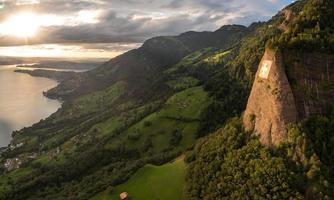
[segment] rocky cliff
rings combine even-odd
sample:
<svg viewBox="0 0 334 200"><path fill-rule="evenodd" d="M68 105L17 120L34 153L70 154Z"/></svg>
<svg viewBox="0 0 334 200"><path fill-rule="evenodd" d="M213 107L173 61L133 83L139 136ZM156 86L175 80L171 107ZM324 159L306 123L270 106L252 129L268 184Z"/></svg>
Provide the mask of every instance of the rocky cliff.
<svg viewBox="0 0 334 200"><path fill-rule="evenodd" d="M254 130L259 137L262 143L268 145L276 145L287 138L286 124L296 122L297 118L297 109L296 109L294 96L285 72L285 69L281 52L267 49L260 63L249 99L248 101L247 108L244 115L244 125L247 130Z"/></svg>
<svg viewBox="0 0 334 200"><path fill-rule="evenodd" d="M307 53L295 51L283 51L267 49L260 63L248 102L244 117L244 124L247 131L254 130L255 134L259 136L261 142L266 145L277 145L287 140L287 125L313 116L325 114L334 101L334 56L325 54L315 53Z"/></svg>
<svg viewBox="0 0 334 200"><path fill-rule="evenodd" d="M295 51L287 51L283 53L284 55L284 63L289 81L295 98L295 102L298 113L298 117L300 120L309 118L313 116L326 114L326 113L333 104L334 100L334 55L319 53L307 53Z"/></svg>

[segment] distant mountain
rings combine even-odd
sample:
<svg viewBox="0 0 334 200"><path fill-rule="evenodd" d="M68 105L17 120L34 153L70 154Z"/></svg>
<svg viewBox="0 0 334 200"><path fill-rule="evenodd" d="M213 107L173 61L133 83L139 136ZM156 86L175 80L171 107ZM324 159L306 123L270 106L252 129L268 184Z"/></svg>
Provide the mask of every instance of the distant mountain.
<svg viewBox="0 0 334 200"><path fill-rule="evenodd" d="M31 76L42 77L53 79L59 81L65 81L73 78L77 75L75 72L69 71L58 71L41 69L31 70L16 69L14 72L21 73L25 73L31 75Z"/></svg>
<svg viewBox="0 0 334 200"><path fill-rule="evenodd" d="M62 61L60 58L59 60L45 61L41 61L40 63L26 64L22 64L18 65L18 67L31 68L41 68L50 69L69 70L90 70L95 68L99 66L103 62L89 61L91 62L83 61Z"/></svg>
<svg viewBox="0 0 334 200"><path fill-rule="evenodd" d="M228 25L214 32L188 32L175 37L170 36L166 37L158 37L147 40L140 49L135 49L113 59L96 69L83 74L77 79L62 83L56 88L48 92L48 96L65 98L90 93L90 92L103 89L121 80L128 83L129 90L135 93L146 93L145 89L148 89L147 85L155 84L154 82L158 80L162 76L157 76L166 68L175 64L187 55L193 52L204 48L211 47L222 49L226 49L230 48L238 42L241 38L247 34L248 30L246 27L238 25Z"/></svg>
<svg viewBox="0 0 334 200"><path fill-rule="evenodd" d="M46 68L61 69L82 70L90 70L100 65L107 60L103 59L82 59L60 58L48 58L20 57L9 57L1 56L0 59L0 64L3 65L18 65L19 67L38 68Z"/></svg>

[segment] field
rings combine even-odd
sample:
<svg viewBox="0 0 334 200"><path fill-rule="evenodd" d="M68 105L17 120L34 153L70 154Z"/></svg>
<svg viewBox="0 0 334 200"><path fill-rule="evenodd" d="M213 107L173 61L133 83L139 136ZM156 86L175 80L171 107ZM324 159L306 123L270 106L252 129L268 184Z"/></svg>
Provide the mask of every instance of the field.
<svg viewBox="0 0 334 200"><path fill-rule="evenodd" d="M172 96L159 111L155 112L132 126L122 134L123 138L118 140L123 142L123 145L129 145L129 147L140 149L142 150L148 143L152 143L152 147L151 152L162 152L172 146L183 150L192 146L196 140L195 135L198 130L199 124L203 110L206 108L210 101L209 97L202 87L194 87L178 93Z"/></svg>
<svg viewBox="0 0 334 200"><path fill-rule="evenodd" d="M90 200L117 200L119 199L118 195L122 192L128 192L133 200L182 200L182 194L185 181L186 166L182 158L175 160L177 161L160 166L147 165L134 174L131 179L130 179L125 183L116 187L110 191L105 191L98 194Z"/></svg>
<svg viewBox="0 0 334 200"><path fill-rule="evenodd" d="M231 52L229 51L224 51L217 49L211 48L207 48L205 49L199 50L189 55L184 58L178 63L172 67L165 71L165 73L170 74L174 74L174 77L178 75L178 73L183 74L184 76L184 72L188 72L185 74L190 74L194 73L198 70L203 71L200 69L210 69L223 62L224 58Z"/></svg>
<svg viewBox="0 0 334 200"><path fill-rule="evenodd" d="M196 135L203 117L202 113L212 101L202 86L192 87L176 93L162 103L151 102L132 109L116 109L116 113L111 112L104 118L96 115L97 111L107 107L121 95L124 85L116 84L106 90L101 91L92 95L87 95L68 103L66 108L56 114L68 113L63 116L77 116L76 120L86 120L80 121L80 126L91 123L91 119L97 120L85 129L81 127L73 128L69 125L70 120L60 117L54 117L49 120L60 119L64 123L57 131L44 129L44 125L29 134L40 135L39 139L43 141L44 147L47 151L32 161L34 168L29 168L32 172L27 173L20 170L11 172L13 182L6 177L0 179L0 185L4 186L0 191L0 200L2 192L7 191L17 181L40 169L40 166L45 165L56 171L57 167L65 164L75 166L77 162L70 163L69 159L80 151L84 151L91 146L94 151L87 150L87 159L81 163L89 162L92 156L108 153L108 159L113 159L120 154L122 165L114 172L106 169L112 169L116 166L108 165L102 170L95 172L94 176L101 180L91 180L92 175L80 182L81 192L89 184L95 184L93 193L87 194L83 198L89 198L93 194L104 189L114 181L115 177L131 175L129 180L123 184L114 187L111 191L104 191L92 199L118 199L119 192L128 191L134 199L142 200L166 199L181 200L185 173L185 163L181 160L160 166L147 165L141 168L132 169L131 163L123 162L122 158L128 156L139 156L143 158L152 158L152 155L158 155L153 159L159 159L165 163L193 146L196 141ZM119 169L123 166L130 169L124 175ZM52 137L45 137L46 134L57 133ZM87 163L94 169L96 163ZM83 194L79 192L72 195L77 196ZM97 150L96 142L100 145ZM72 191L76 188L70 186ZM149 163L158 163L153 161Z"/></svg>

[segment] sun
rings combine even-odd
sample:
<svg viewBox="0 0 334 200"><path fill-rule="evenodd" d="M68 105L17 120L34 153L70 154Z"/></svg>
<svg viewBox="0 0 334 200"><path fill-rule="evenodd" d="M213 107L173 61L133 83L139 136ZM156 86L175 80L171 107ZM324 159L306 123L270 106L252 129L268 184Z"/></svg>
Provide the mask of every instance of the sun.
<svg viewBox="0 0 334 200"><path fill-rule="evenodd" d="M9 35L22 38L26 38L33 37L37 32L40 26L39 22L39 18L36 14L32 13L20 13L12 16L6 21L4 23L0 24L0 33L4 34L5 35Z"/></svg>
<svg viewBox="0 0 334 200"><path fill-rule="evenodd" d="M99 17L102 11L98 10L97 11L87 10L83 10L73 15L69 16L65 15L45 14L40 13L36 13L29 11L24 12L16 13L10 16L4 21L0 25L0 36L3 35L12 36L20 38L24 38L28 39L29 38L36 37L39 31L39 29L47 27L56 26L76 26L84 24L94 24L99 23Z"/></svg>

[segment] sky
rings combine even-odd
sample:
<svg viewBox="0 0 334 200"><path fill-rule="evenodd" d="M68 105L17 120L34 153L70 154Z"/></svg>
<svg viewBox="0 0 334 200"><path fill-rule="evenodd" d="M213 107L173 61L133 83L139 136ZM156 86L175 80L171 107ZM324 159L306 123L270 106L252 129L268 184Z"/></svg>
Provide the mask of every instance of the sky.
<svg viewBox="0 0 334 200"><path fill-rule="evenodd" d="M252 22L267 20L285 6L293 2L290 0L0 0L0 56L45 57L82 57L111 58L131 49L139 47L147 39L155 36L168 35L177 35L186 31L213 31L227 24L237 24L248 25Z"/></svg>

